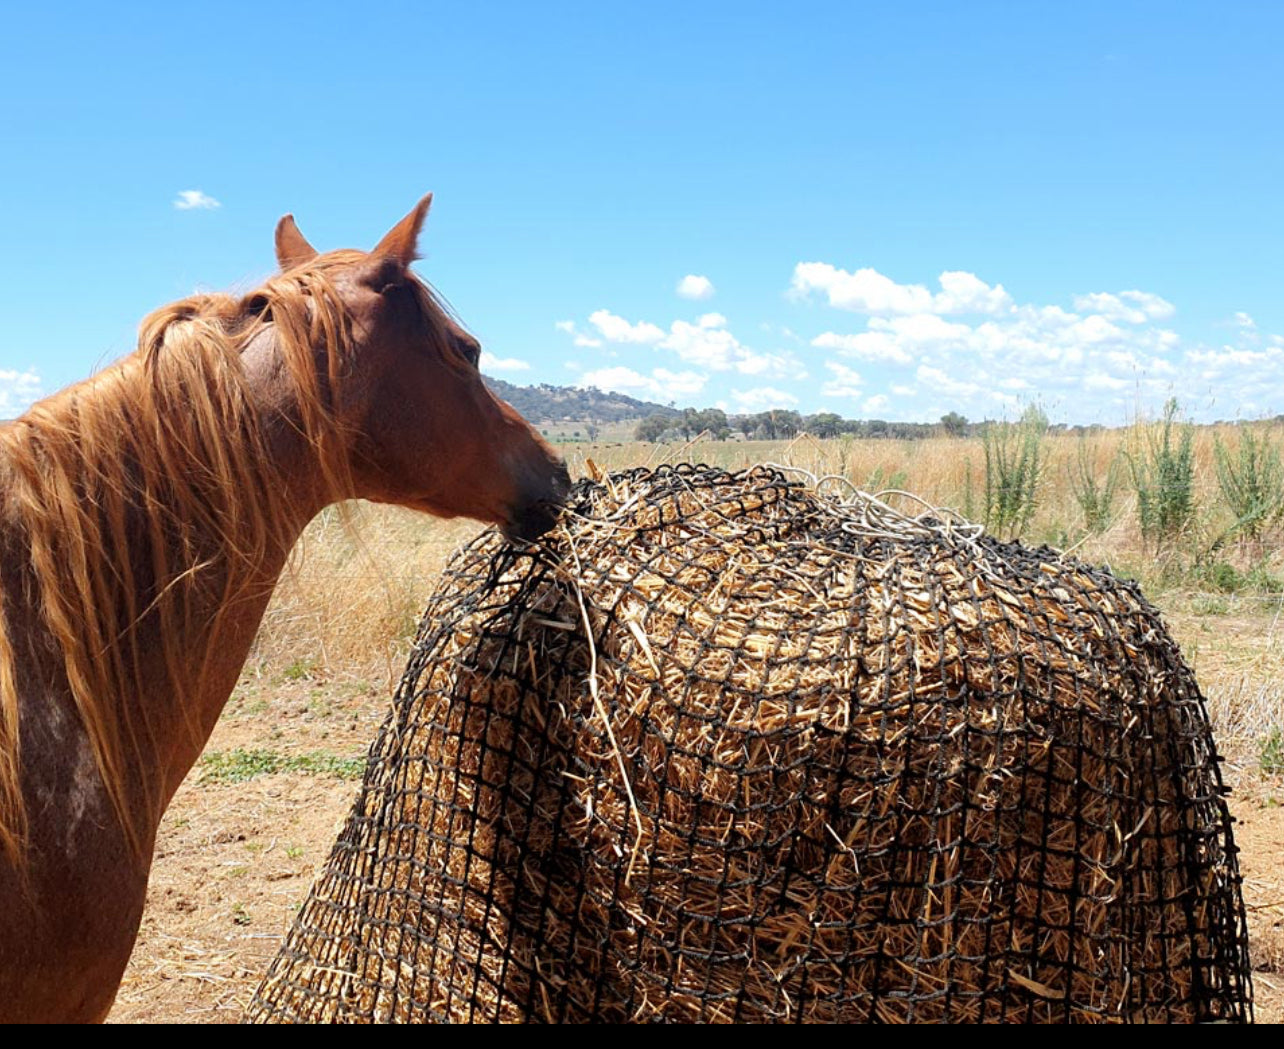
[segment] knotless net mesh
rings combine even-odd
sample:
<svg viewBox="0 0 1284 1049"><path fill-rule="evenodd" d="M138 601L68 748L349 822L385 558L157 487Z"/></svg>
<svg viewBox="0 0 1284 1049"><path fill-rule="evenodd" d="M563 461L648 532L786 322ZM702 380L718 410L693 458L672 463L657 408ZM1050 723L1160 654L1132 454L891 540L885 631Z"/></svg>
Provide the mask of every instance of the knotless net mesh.
<svg viewBox="0 0 1284 1049"><path fill-rule="evenodd" d="M735 474L704 467L665 467L579 482L563 524L536 548L517 548L488 532L454 557L429 605L393 709L374 744L360 795L329 859L250 1006L250 1021L1246 1021L1251 1011L1244 915L1229 816L1201 693L1159 617L1133 584L1048 551L1001 543L937 515L907 516L864 494L841 500L768 467Z"/></svg>

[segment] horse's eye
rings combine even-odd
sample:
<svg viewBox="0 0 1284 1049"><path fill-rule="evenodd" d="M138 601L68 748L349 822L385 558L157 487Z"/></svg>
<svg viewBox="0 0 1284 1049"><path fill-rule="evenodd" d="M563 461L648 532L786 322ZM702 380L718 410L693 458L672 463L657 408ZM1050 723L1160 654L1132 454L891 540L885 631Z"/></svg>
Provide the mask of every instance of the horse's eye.
<svg viewBox="0 0 1284 1049"><path fill-rule="evenodd" d="M466 336L456 339L456 345L460 352L472 367L479 368L481 350L480 345L476 340L471 337Z"/></svg>
<svg viewBox="0 0 1284 1049"><path fill-rule="evenodd" d="M245 298L243 306L246 316L259 315L263 321L271 321L270 301L266 295L260 294L255 294Z"/></svg>

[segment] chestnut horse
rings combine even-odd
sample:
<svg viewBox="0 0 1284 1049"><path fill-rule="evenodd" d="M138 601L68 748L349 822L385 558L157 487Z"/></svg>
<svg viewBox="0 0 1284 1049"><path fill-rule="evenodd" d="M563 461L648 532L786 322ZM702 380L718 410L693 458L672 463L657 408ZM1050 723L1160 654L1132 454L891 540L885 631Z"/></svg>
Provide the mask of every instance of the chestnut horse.
<svg viewBox="0 0 1284 1049"><path fill-rule="evenodd" d="M165 307L144 320L137 352L94 377L49 398L0 431L0 1021L96 1021L107 1015L137 934L159 818L209 736L242 667L275 583L304 525L330 502L357 497L499 524L511 538L533 539L550 527L568 483L565 467L523 419L489 392L478 373L479 348L409 269L431 197L426 197L370 251L315 252L287 215L275 231L280 273L248 296L200 295Z"/></svg>

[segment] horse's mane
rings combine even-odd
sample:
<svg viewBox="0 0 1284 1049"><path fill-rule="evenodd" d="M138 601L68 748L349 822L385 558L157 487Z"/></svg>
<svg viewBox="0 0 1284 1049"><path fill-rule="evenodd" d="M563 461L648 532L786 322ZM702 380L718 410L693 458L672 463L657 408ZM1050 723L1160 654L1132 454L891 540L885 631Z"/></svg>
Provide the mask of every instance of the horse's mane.
<svg viewBox="0 0 1284 1049"><path fill-rule="evenodd" d="M128 797L126 773L130 763L155 753L153 728L135 713L128 696L142 686L143 662L138 626L146 619L156 625L169 687L177 699L195 689L240 597L232 581L249 573L211 574L205 570L222 557L253 564L288 540L280 505L286 485L268 450L241 361L241 350L269 325L296 390L301 433L313 447L332 498L352 494L345 439L337 424L352 319L331 278L362 255L335 251L273 278L251 296L198 295L161 308L143 321L137 351L99 374L41 402L0 432L0 510L11 533L7 548L28 554L28 564L17 566L40 611L39 625L60 651L66 679L112 803L135 847L141 847L140 818L158 817L166 799ZM20 780L17 661L20 626L0 587L0 851L16 862L25 855L27 825ZM177 650L180 640L198 626L209 641L203 654ZM195 623L196 607L218 609L212 621Z"/></svg>

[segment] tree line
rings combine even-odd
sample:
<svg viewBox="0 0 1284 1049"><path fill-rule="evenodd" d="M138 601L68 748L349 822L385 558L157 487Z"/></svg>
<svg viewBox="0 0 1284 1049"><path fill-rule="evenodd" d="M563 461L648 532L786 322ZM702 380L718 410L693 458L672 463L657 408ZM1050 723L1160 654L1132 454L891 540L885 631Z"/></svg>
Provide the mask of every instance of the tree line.
<svg viewBox="0 0 1284 1049"><path fill-rule="evenodd" d="M830 438L845 435L861 438L922 439L941 435L960 438L985 436L990 429L1004 424L991 420L971 421L958 412L948 412L935 423L902 422L874 419L846 419L831 411L805 415L796 411L780 409L761 412L729 415L717 408L699 409L688 408L654 413L640 420L635 429L635 439L649 443L687 441L707 431L716 439L724 440L737 435L748 440L790 439L803 432L819 438ZM1037 409L1044 432L1086 435L1108 429L1101 424L1080 425L1050 424L1041 409Z"/></svg>
<svg viewBox="0 0 1284 1049"><path fill-rule="evenodd" d="M844 418L836 413L826 412L804 415L796 411L779 409L754 413L729 415L717 408L697 409L687 408L675 413L655 413L640 420L635 430L636 440L653 443L664 441L690 440L705 432L722 441L738 433L745 439L758 440L788 439L804 432L822 439L844 435L862 437L911 439L934 436L942 432L952 436L970 436L975 426L963 416L951 411L937 423L895 422L877 419L857 420Z"/></svg>

